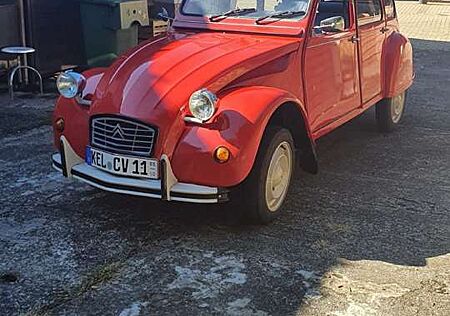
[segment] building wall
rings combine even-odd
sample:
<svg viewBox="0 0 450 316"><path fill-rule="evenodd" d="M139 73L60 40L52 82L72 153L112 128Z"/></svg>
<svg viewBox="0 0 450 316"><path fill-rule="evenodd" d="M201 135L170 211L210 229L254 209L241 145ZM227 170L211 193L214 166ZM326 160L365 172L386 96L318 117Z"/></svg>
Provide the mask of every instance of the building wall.
<svg viewBox="0 0 450 316"><path fill-rule="evenodd" d="M84 51L84 47L82 39L82 33L79 0L24 0L25 4L26 35L28 45L33 46L37 51L32 60L33 64L44 73L51 73L61 70L61 67L73 65L81 65L85 64Z"/></svg>
<svg viewBox="0 0 450 316"><path fill-rule="evenodd" d="M20 43L19 36L19 32L18 13L17 6L14 0L0 0L0 47L8 46L13 45L17 45Z"/></svg>

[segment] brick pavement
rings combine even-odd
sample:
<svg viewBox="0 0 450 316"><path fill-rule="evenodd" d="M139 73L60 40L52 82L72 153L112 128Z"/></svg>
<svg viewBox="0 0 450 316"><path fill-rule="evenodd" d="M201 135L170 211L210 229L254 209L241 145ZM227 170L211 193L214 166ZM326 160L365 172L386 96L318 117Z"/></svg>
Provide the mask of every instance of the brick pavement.
<svg viewBox="0 0 450 316"><path fill-rule="evenodd" d="M396 1L401 30L411 38L417 39L439 41L446 41L450 42L450 2L429 2L426 6L415 1Z"/></svg>

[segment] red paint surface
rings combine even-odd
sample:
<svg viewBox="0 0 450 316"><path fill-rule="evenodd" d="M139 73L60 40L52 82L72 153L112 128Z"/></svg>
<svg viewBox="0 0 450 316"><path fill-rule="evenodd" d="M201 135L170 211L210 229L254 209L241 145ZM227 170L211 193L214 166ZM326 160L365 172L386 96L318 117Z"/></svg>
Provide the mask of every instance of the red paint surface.
<svg viewBox="0 0 450 316"><path fill-rule="evenodd" d="M349 40L358 30L351 11L351 25L345 33L314 36L312 30L316 1L308 15L301 21L281 21L261 26L254 25L254 20L229 18L212 24L203 18L186 17L179 14L172 30L167 37L141 44L121 57L109 68L92 70L85 73L88 80L84 94L93 99L91 108L80 106L73 100L59 98L53 120L63 117L66 123L64 134L80 156L84 156L84 150L88 143L90 116L100 114L117 114L140 120L158 128L158 137L154 156L158 158L166 153L172 162L175 175L183 182L225 187L234 186L243 181L252 168L262 135L269 119L276 109L287 101L297 103L300 119L304 117L308 133L313 140L331 131L376 103L383 97L398 94L410 86L413 78L412 51L409 41L399 33L396 19L387 22L392 30L379 40L373 29L386 22L359 30L362 37L361 47ZM183 119L188 113L187 106L190 95L200 88L207 88L219 95L219 110L205 126L193 126L185 123ZM232 154L230 161L219 165L212 157L214 150L221 145L227 146ZM55 131L55 143L58 147L60 134ZM363 53L358 59L358 49Z"/></svg>
<svg viewBox="0 0 450 316"><path fill-rule="evenodd" d="M211 123L203 127L193 126L186 128L172 159L173 168L177 177L184 182L202 183L206 185L216 185L219 178L224 187L234 186L244 180L252 168L262 135L270 118L277 107L268 105L278 105L290 102L301 103L294 96L281 89L257 86L234 89L220 100L220 110ZM230 149L232 158L228 163L219 164L214 160L212 155L218 146L225 146ZM305 109L299 106L299 112L306 116ZM298 119L302 119L301 114Z"/></svg>
<svg viewBox="0 0 450 316"><path fill-rule="evenodd" d="M326 34L317 34L310 30L305 51L304 65L305 87L305 92L307 99L307 106L310 124L313 131L317 131L360 106L360 87L358 53L358 46L351 42L351 38L357 34L356 24L351 14L348 29L343 32Z"/></svg>

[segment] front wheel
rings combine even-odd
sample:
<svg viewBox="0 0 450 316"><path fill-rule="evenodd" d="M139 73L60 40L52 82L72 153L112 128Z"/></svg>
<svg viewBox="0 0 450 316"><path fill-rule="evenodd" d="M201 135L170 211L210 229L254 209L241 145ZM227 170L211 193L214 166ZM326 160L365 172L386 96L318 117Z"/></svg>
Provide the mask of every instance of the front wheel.
<svg viewBox="0 0 450 316"><path fill-rule="evenodd" d="M399 124L403 116L405 110L406 100L406 91L405 91L394 97L381 100L376 106L376 116L379 132L389 132L393 131L395 127Z"/></svg>
<svg viewBox="0 0 450 316"><path fill-rule="evenodd" d="M265 224L271 222L281 213L282 207L285 201L294 171L295 161L295 149L293 139L291 134L287 129L270 127L266 131L257 155L256 161L251 173L245 182L239 187L240 195L240 210L244 213L245 217L253 223L260 224Z"/></svg>

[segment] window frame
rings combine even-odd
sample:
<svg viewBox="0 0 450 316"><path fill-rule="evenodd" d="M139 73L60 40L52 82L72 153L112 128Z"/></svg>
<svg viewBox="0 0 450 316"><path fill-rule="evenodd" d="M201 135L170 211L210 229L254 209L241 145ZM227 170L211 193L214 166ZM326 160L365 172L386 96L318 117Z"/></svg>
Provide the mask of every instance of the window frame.
<svg viewBox="0 0 450 316"><path fill-rule="evenodd" d="M320 3L326 0L318 0L316 3L316 8L315 6L313 16L311 20L312 26L310 32L310 36L314 37L318 37L330 35L336 35L334 34L324 34L320 32L316 32L313 27L316 25L316 21L317 15L318 17ZM355 25L353 9L353 5L354 0L341 0L347 2L348 6L347 8L349 16L349 26L348 24L344 31L335 34L338 34L351 31L355 29Z"/></svg>
<svg viewBox="0 0 450 316"><path fill-rule="evenodd" d="M309 13L311 8L314 1L315 0L308 0L308 4L306 10L305 9L306 14L292 19L285 19L284 21L290 23L288 22L294 23L303 20L309 16ZM187 0L182 0L180 7L180 11L181 15L187 16L190 17L207 17L207 15L197 14L185 12L185 7ZM256 20L258 18L256 17L248 17L244 15L242 16L234 16L231 18L236 19ZM217 21L219 22L215 22L215 23L219 23L222 21Z"/></svg>
<svg viewBox="0 0 450 316"><path fill-rule="evenodd" d="M375 20L369 20L365 22L360 20L359 16L358 5L359 0L354 0L355 6L355 20L357 21L358 27L364 27L370 25L379 23L384 21L385 13L384 5L384 1L378 0L371 0L369 1L378 2L380 5L380 12L379 19ZM376 16L371 17L374 18L378 16Z"/></svg>
<svg viewBox="0 0 450 316"><path fill-rule="evenodd" d="M386 20L390 20L398 18L397 17L396 5L395 0L389 0L392 1L392 14L394 15L388 15L386 11L386 9L388 6L386 4L386 0L383 0L384 7L384 11Z"/></svg>

